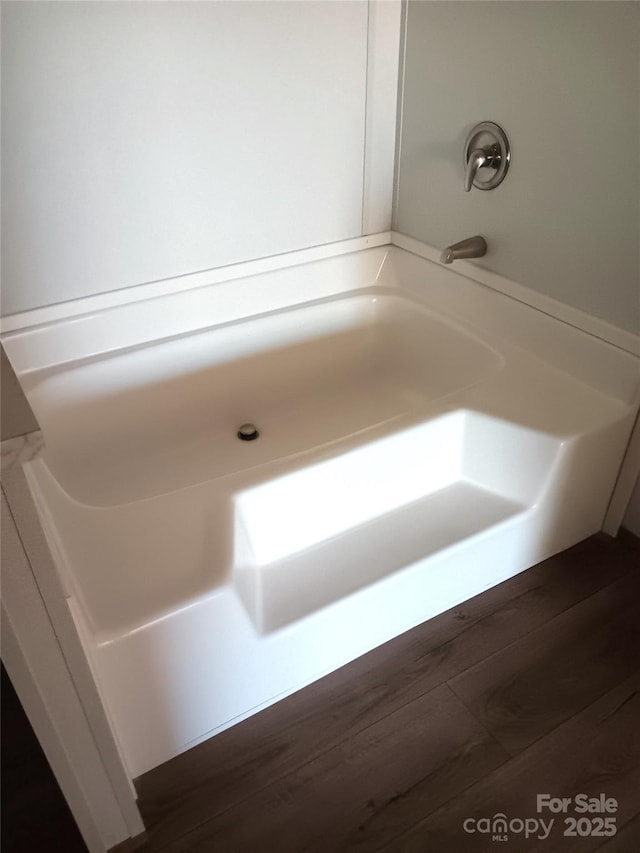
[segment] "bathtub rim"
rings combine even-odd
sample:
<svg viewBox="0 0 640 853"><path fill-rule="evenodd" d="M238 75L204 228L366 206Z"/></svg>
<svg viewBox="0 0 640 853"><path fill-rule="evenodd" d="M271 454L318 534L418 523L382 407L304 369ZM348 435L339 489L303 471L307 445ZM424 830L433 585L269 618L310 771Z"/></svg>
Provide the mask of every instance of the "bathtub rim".
<svg viewBox="0 0 640 853"><path fill-rule="evenodd" d="M386 287L409 292L426 306L450 292L449 307L438 304L437 314L450 317L488 343L486 329L458 309L471 294L474 305L492 322L491 335L522 348L521 336L527 340L524 349L597 389L634 406L640 405L640 384L638 368L640 337L547 298L542 306L534 291L463 261L455 270L434 262L435 248L399 234L401 246L389 241L388 233L372 237L373 245L362 246L362 241L349 241L324 247L321 261L309 249L268 260L266 281L277 285L279 280L303 268L308 280L296 288L296 299L282 301L270 311L319 298L316 287L330 287L323 295L333 296L370 287ZM133 301L131 294L123 294L121 303L87 313L86 299L58 305L52 319L46 321L46 308L2 320L0 339L19 380L25 380L25 374L52 362L46 354L46 337L62 332L65 338L93 338L97 324L108 324L132 311L154 323L149 311L163 316L176 299L205 295L233 302L242 289L245 304L252 288L261 288L257 261L184 277L193 281L189 286L181 279L181 290ZM420 263L426 278L418 293L399 278L397 268L404 257ZM335 286L322 281L326 269L339 268L350 263L349 275ZM199 311L194 321L182 326L177 335L202 328ZM553 354L547 352L543 342L548 335L556 341ZM584 365L602 358L608 363L595 371ZM150 333L145 342L166 338L166 333ZM58 363L78 358L78 352L69 352ZM113 344L97 349L102 353L119 347ZM240 312L237 318L245 318L257 312ZM275 291L270 287L269 300Z"/></svg>
<svg viewBox="0 0 640 853"><path fill-rule="evenodd" d="M419 294L393 284L376 282L340 292L289 304L235 318L218 320L186 331L178 331L174 334L133 343L75 356L69 354L60 360L33 366L22 370L20 380L27 389L26 393L28 398L30 384L57 372L102 360L188 338L241 327L247 324L271 319L283 315L310 310L337 302L356 300L376 301L379 297L411 304L432 321L468 338L478 346L489 352L503 367L505 360L503 353L488 339L489 335L483 331L482 327L467 320L460 319L450 312L440 311Z"/></svg>

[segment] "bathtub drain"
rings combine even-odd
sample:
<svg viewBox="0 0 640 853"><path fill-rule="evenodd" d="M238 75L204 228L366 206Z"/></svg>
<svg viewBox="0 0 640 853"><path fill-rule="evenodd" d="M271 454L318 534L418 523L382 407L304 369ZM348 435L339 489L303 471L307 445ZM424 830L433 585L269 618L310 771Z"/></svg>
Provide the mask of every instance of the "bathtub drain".
<svg viewBox="0 0 640 853"><path fill-rule="evenodd" d="M250 441L254 440L259 437L259 433L257 429L254 424L249 423L241 425L237 432L237 437L244 441Z"/></svg>

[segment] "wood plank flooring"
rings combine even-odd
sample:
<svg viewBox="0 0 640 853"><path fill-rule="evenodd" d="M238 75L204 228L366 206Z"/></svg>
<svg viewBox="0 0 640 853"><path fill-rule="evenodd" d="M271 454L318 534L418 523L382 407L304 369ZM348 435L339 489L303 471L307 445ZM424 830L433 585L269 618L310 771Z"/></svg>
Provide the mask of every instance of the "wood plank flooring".
<svg viewBox="0 0 640 853"><path fill-rule="evenodd" d="M605 853L640 853L640 541L624 532L616 540L600 534L407 633L296 694L135 780L149 837L145 853L333 853L341 850L454 853L501 849L489 834L464 832L463 822L504 813L510 818L555 818L547 839L512 832L502 849L514 851L601 851ZM565 836L564 815L536 814L537 793L563 797L605 794L618 800L616 837Z"/></svg>

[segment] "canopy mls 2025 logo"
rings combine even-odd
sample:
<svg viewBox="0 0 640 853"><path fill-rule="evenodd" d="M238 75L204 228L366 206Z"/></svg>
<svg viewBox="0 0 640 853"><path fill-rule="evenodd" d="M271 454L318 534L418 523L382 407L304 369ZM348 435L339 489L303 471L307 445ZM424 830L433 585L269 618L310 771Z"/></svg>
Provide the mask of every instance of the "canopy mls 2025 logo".
<svg viewBox="0 0 640 853"><path fill-rule="evenodd" d="M591 796L581 793L571 797L555 797L545 793L536 795L536 811L539 817L509 818L505 813L497 813L491 817L468 818L463 821L463 830L469 834L491 835L492 840L498 842L507 842L514 836L544 840L549 837L557 822L564 837L612 837L617 833L617 827L615 815L618 809L617 800L602 793L596 796ZM550 815L563 815L556 817Z"/></svg>

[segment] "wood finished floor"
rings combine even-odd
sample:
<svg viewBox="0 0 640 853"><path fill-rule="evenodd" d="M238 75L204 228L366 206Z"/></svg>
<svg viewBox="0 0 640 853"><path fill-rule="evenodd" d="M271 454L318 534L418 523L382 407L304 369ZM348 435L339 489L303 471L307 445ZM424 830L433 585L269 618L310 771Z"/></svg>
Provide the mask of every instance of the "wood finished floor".
<svg viewBox="0 0 640 853"><path fill-rule="evenodd" d="M149 837L144 853L332 853L358 851L477 853L484 850L640 853L640 541L625 532L615 540L600 534L409 632L285 700L135 780ZM566 796L604 794L618 800L616 837L564 837L563 815L558 817L547 839L515 835L501 845L486 835L464 833L463 820L504 813L510 818L536 818L536 793Z"/></svg>

